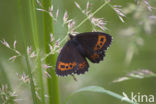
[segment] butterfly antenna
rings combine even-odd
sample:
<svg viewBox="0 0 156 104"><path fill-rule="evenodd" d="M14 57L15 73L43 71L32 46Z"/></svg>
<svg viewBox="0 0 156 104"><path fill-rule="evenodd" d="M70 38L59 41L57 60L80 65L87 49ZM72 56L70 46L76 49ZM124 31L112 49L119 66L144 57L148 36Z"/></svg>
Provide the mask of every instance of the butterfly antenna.
<svg viewBox="0 0 156 104"><path fill-rule="evenodd" d="M71 74L74 80L77 81L77 79L74 74Z"/></svg>

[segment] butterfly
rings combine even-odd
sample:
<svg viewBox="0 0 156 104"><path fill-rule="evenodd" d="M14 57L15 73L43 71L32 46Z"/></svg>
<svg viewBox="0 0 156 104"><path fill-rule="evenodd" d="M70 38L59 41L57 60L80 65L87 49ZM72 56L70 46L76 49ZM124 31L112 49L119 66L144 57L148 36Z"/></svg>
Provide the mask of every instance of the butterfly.
<svg viewBox="0 0 156 104"><path fill-rule="evenodd" d="M85 33L81 33L74 36L70 34L69 33L70 39L70 41L69 39L61 50L59 54L57 59L55 71L58 76L65 76L75 74L84 74L87 70L88 72L89 65L86 59L86 58L90 60L93 63L99 63L102 59L103 61L104 55L105 57L105 52L110 45L113 37L108 34L101 32L87 32Z"/></svg>

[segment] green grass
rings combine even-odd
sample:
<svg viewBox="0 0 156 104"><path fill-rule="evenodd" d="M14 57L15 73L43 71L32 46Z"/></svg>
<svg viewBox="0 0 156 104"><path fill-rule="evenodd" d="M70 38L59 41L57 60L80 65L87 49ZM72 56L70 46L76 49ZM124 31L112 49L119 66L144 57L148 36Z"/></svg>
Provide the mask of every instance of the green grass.
<svg viewBox="0 0 156 104"><path fill-rule="evenodd" d="M104 81L104 85L110 83L110 80L107 81L105 78L110 75L106 71L100 70L97 79L95 76L95 80L91 81L94 82L89 86L88 83L83 84L87 87L80 88L82 87L80 86L79 90L72 90L72 86L79 84L79 82L72 82L71 87L70 91L65 92L66 86L59 86L63 88L63 90L59 91L58 77L55 73L55 68L57 56L57 53L53 54L49 54L50 50L49 46L50 42L50 34L53 33L55 39L52 44L55 45L56 37L62 38L60 36L56 36L56 30L54 29L57 23L48 13L43 11L38 13L43 17L38 17L36 8L39 6L36 4L36 0L30 0L26 1L18 0L18 9L20 28L17 30L21 32L20 37L22 41L21 45L22 47L21 55L17 58L21 57L23 65L20 66L21 69L26 67L27 70L20 70L19 74L22 72L26 72L26 75L28 75L30 82L27 86L22 89L21 85L23 88L24 84L20 79L21 83L19 85L15 86L14 90L12 90L12 85L10 77L7 77L8 72L4 68L0 66L0 76L3 77L0 81L0 87L5 84L7 84L9 88L7 92L12 91L18 92L18 89L21 90L27 91L27 87L31 94L30 102L34 104L60 104L60 102L64 102L65 104L69 103L69 101L75 94L88 91L91 92L97 92L112 96L109 99L113 98L121 100L124 100L120 102L123 103L137 104L132 101L122 98L126 97L121 95L110 90L118 91L112 88L117 85L110 86L105 89L103 87L95 86L91 86L96 81L96 83L103 81L101 78L104 78L105 83ZM105 9L115 12L114 6L112 5L116 1L112 2L107 0L101 4L97 7L93 7L92 14L87 16L83 14L80 8L81 13L84 17L72 30L76 31L80 29L85 23L90 22L91 26L95 24L91 23L91 16L100 18L99 14L103 17L103 12L98 14L101 11ZM119 70L115 71L114 69L120 69L120 65L116 67L115 65L120 64L118 59L113 63L113 56L111 61L111 58L105 68L108 68L110 72L109 73L115 73L115 75L120 74ZM29 44L31 39L33 43L31 43L33 49L36 53L37 56L33 59L30 58L30 56L27 52L27 48L30 44ZM43 7L41 8L48 11L51 4L54 4L54 1L50 0L42 0ZM117 57L116 54L121 55L120 50L123 50L118 47L121 44L116 42L111 44L117 44L115 48L118 48L114 52L114 56ZM60 10L59 19L62 18L64 13L61 11L66 11L65 10L65 5L58 9ZM71 31L67 30L64 38L60 41L61 45L67 40L68 34ZM142 33L142 27L137 28L138 26L133 27L139 32L134 31L137 35ZM71 16L76 14L71 10L68 11L69 19L76 18ZM138 36L133 38L137 39L128 43L132 43L136 42L137 45L137 41L142 35L138 35ZM42 66L44 64L48 65L52 67L45 70ZM51 77L45 77L44 71L47 71ZM8 102L13 104L15 99L11 98ZM123 38L119 38L119 41L124 41L126 47L127 42L125 42ZM155 77L154 71L152 71L154 74L150 76L145 76L151 78ZM131 79L139 79L135 76L128 78ZM62 24L63 28L67 28L66 24ZM86 73L86 79L90 79ZM0 96L0 104L3 100ZM54 10L58 7L54 5ZM27 33L29 33L31 37L28 37ZM65 103L63 98L67 98ZM116 17L107 17L113 19ZM74 1L71 3L76 7L74 4ZM118 17L120 13L115 15ZM118 37L115 37L115 41L116 41ZM77 77L81 79L81 75ZM63 77L63 81L67 78ZM129 63L132 61L134 62L134 60L130 60ZM81 99L77 98L78 99L81 103ZM16 69L14 73L18 72ZM98 77L101 75L105 77ZM63 82L63 84L67 83L68 82ZM71 102L74 103L79 103L79 102ZM136 8L140 8L137 5ZM107 15L110 13L104 13ZM43 26L39 26L40 23ZM91 27L93 28L97 26L93 26ZM42 33L40 29L43 29ZM107 58L105 62L108 62ZM25 99L24 102L28 102ZM55 13L56 10L52 11ZM28 18L24 17L27 15ZM62 5L64 2L62 0ZM57 22L62 22L61 20ZM39 36L42 34L44 36ZM8 42L11 43L12 40ZM137 48L139 46L139 45L135 47ZM15 52L17 50L12 50ZM133 65L130 66L134 68ZM23 4L26 3L26 6ZM85 79L85 76L82 78ZM136 63L134 63L138 65L140 65ZM105 90L108 88L109 90ZM110 30L114 31L113 29ZM48 97L44 96L47 95ZM41 59L44 58L44 60ZM82 7L83 9L83 4ZM113 27L108 27L111 28ZM113 77L114 80L114 75Z"/></svg>
<svg viewBox="0 0 156 104"><path fill-rule="evenodd" d="M55 68L54 70L56 61L56 55L54 54L52 56L51 54L48 58L47 57L45 61L47 62L44 62L48 65L53 66L53 67L48 69L48 72L51 76L51 78L48 77L47 80L48 96L49 104L59 104L59 99L58 84L58 79L55 73ZM53 33L54 33L53 24L53 20L48 14L44 12L43 15L43 24L44 36L45 54L48 54L50 51L49 47L50 39L50 34ZM48 10L51 5L51 0L43 0L43 6L45 10Z"/></svg>
<svg viewBox="0 0 156 104"><path fill-rule="evenodd" d="M18 0L19 12L21 18L20 19L21 29L23 41L24 51L24 55L27 67L27 73L30 79L31 94L32 96L33 102L34 104L38 104L38 100L35 92L35 87L33 79L32 70L30 63L28 54L27 53L27 46L25 38L26 39L25 29L24 14L26 12L22 12L24 11L22 7L22 1L20 0ZM34 17L31 15L34 15L32 11L30 11L31 19L31 21L33 21ZM32 8L33 8L32 5L33 5L32 2L29 1L29 7ZM35 35L36 33L35 34L33 30L33 33L31 34ZM30 23L32 24L34 23ZM35 31L36 32L36 29Z"/></svg>
<svg viewBox="0 0 156 104"><path fill-rule="evenodd" d="M93 92L106 94L111 96L122 101L126 102L130 104L139 104L135 102L134 102L128 98L127 97L127 96L123 96L109 90L104 89L103 87L97 86L89 86L82 88L73 92L72 94L67 97L65 104L68 104L69 100L69 98L70 100L72 96L78 93L83 92ZM124 97L126 97L125 100Z"/></svg>
<svg viewBox="0 0 156 104"><path fill-rule="evenodd" d="M36 52L37 52L37 66L36 70L40 73L38 73L39 80L38 80L40 91L39 90L39 95L41 98L41 103L44 104L45 104L45 96L44 91L43 78L41 64L41 60L40 47L38 28L36 13L36 0L33 0L29 1L29 7L30 15L31 27L33 39Z"/></svg>

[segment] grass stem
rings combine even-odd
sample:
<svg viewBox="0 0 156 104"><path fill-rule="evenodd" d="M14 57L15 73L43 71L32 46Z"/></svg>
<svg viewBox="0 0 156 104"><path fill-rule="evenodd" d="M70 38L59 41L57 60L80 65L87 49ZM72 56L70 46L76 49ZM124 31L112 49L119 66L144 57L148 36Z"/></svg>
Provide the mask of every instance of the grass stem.
<svg viewBox="0 0 156 104"><path fill-rule="evenodd" d="M54 53L53 55L49 55L49 57L47 57L45 61L47 65L53 66L53 67L48 69L48 72L51 76L51 78L48 77L47 79L48 95L49 104L59 104L59 99L58 84L58 78L55 73L55 69L54 69L56 61L56 56ZM44 11L43 15L44 35L45 51L46 55L47 54L50 52L49 46L50 40L50 33L54 33L53 26L53 19L45 12ZM51 5L51 0L43 0L43 8L46 10L48 10Z"/></svg>
<svg viewBox="0 0 156 104"><path fill-rule="evenodd" d="M33 39L35 47L36 52L38 53L37 56L37 69L39 73L38 74L39 79L38 81L40 89L39 94L39 95L41 98L41 104L45 104L44 89L43 81L42 77L43 77L42 73L41 62L40 50L39 37L37 21L36 12L36 2L35 0L31 0L31 1L29 0L29 9L30 14L31 26Z"/></svg>

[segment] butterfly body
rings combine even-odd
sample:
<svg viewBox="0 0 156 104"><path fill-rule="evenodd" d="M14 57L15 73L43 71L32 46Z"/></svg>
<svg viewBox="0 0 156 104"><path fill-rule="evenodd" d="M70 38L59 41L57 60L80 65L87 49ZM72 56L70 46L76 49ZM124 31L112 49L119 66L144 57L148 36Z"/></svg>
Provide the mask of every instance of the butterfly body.
<svg viewBox="0 0 156 104"><path fill-rule="evenodd" d="M89 32L85 33L82 33L75 36L70 35L70 40L67 41L67 42L62 49L57 59L56 68L56 74L60 76L64 76L69 75L73 73L76 74L82 74L88 71L89 65L86 59L87 57L91 62L95 63L99 63L102 60L105 55L105 51L109 46L111 43L112 38L110 35L100 32Z"/></svg>

